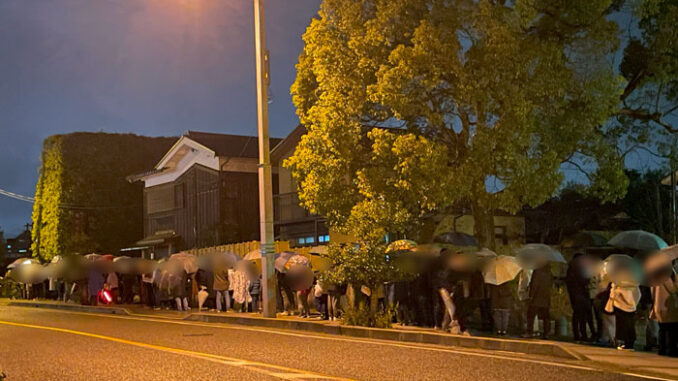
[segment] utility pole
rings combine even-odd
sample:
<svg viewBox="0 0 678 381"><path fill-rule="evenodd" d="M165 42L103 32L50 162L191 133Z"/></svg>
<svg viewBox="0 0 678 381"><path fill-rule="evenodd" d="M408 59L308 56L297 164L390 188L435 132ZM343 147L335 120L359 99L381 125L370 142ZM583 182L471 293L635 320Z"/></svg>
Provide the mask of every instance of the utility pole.
<svg viewBox="0 0 678 381"><path fill-rule="evenodd" d="M264 0L254 0L255 35L258 121L259 164L258 169L259 189L260 229L260 247L262 260L263 316L269 318L275 318L277 314L277 305L276 301L277 289L274 262L273 202L272 191L272 170L270 160L269 125L268 112L268 86L270 82L269 69L269 56L266 50Z"/></svg>

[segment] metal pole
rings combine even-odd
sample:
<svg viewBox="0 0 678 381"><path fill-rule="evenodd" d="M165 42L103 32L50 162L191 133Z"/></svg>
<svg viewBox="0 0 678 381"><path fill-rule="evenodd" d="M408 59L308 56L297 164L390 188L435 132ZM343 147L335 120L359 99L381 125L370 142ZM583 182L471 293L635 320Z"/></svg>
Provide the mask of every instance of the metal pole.
<svg viewBox="0 0 678 381"><path fill-rule="evenodd" d="M272 170L270 160L269 127L268 112L268 85L270 80L268 70L268 54L265 41L265 25L264 0L254 0L254 6L256 58L258 121L259 165L258 171L259 181L260 236L262 261L263 311L263 317L276 318L276 302L277 288L274 263L273 203L272 192Z"/></svg>

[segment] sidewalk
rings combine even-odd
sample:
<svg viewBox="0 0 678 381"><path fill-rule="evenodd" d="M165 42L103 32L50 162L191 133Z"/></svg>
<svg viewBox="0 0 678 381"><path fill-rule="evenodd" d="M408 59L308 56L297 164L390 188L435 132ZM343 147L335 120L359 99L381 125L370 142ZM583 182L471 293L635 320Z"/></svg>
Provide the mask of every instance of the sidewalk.
<svg viewBox="0 0 678 381"><path fill-rule="evenodd" d="M46 301L11 301L2 305L57 309L96 313L105 313L155 318L238 325L286 330L304 331L323 334L420 344L430 344L486 351L499 351L552 357L556 361L576 365L589 366L639 375L652 376L678 380L678 359L659 356L653 353L621 351L614 349L564 342L529 339L453 335L436 331L427 328L395 326L391 329L385 329L345 326L337 322L324 321L317 318L304 319L297 316L287 316L280 314L277 319L269 319L253 313L224 313L163 310L157 311L137 305L126 306L102 307L82 306L77 304Z"/></svg>

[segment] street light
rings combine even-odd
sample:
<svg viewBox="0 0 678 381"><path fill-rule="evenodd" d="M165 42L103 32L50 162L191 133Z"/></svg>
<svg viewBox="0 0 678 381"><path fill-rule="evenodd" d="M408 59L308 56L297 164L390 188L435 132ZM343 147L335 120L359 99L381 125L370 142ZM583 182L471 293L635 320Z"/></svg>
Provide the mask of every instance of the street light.
<svg viewBox="0 0 678 381"><path fill-rule="evenodd" d="M277 310L276 302L277 290L274 262L273 204L272 191L272 170L270 160L269 125L268 112L268 86L270 82L269 71L269 56L266 50L264 0L254 0L255 43L257 90L259 159L258 171L259 189L260 226L260 246L262 262L263 310L263 317L275 318Z"/></svg>

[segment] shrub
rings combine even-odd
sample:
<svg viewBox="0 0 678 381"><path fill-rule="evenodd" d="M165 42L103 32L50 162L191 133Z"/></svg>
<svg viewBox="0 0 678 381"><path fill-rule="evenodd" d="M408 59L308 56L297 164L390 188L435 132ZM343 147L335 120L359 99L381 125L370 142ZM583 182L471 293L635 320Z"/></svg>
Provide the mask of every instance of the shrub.
<svg viewBox="0 0 678 381"><path fill-rule="evenodd" d="M384 310L379 310L375 313L370 310L370 308L361 302L357 308L351 307L347 309L344 313L342 321L345 325L370 327L381 328L391 328L392 321L394 314L393 307L389 307Z"/></svg>

